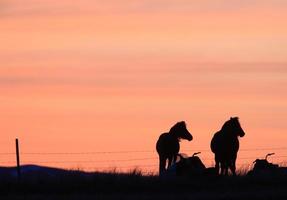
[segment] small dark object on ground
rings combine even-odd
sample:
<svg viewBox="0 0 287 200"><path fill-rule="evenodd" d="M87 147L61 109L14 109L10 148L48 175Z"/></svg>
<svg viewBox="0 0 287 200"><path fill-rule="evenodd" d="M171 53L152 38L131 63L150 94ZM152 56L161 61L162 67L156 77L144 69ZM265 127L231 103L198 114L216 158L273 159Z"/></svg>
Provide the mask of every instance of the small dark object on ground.
<svg viewBox="0 0 287 200"><path fill-rule="evenodd" d="M203 171L207 168L205 166L199 157L195 155L201 154L199 153L201 152L196 152L198 153L194 153L191 157L183 157L183 155L179 154L180 160L180 161L175 164L176 170L176 174L177 176L194 175L201 175L205 172Z"/></svg>
<svg viewBox="0 0 287 200"><path fill-rule="evenodd" d="M216 171L215 168L206 168L204 164L201 160L197 155L201 153L202 152L198 152L189 157L183 154L178 154L178 161L171 166L168 170L166 174L168 176L187 177L198 177L207 176L216 175Z"/></svg>
<svg viewBox="0 0 287 200"><path fill-rule="evenodd" d="M287 175L287 168L285 167L279 167L279 165L278 164L274 164L268 161L268 157L273 155L276 153L268 153L265 157L265 159L257 159L253 162L254 164L254 166L252 170L248 172L248 175L263 176L284 175Z"/></svg>

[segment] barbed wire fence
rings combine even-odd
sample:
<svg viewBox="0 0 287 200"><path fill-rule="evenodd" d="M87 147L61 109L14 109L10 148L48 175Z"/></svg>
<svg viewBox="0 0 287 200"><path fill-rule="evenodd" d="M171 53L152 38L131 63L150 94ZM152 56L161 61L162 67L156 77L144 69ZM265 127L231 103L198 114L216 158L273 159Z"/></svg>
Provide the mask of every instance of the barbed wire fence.
<svg viewBox="0 0 287 200"><path fill-rule="evenodd" d="M20 152L20 155L24 157L31 156L43 156L44 158L48 156L53 157L52 160L48 159L47 160L25 159L21 160L21 163L29 164L56 165L61 165L65 164L67 165L84 164L89 166L83 168L86 170L94 170L98 167L89 167L92 165L96 165L106 163L113 163L114 165L105 166L101 165L97 169L110 169L114 168L121 169L132 169L136 167L141 168L152 168L156 169L158 165L158 158L156 155L156 151L146 150L131 150L127 151L105 151L83 152ZM99 155L115 155L117 154L125 155L126 159L104 159L96 160L92 159L82 160L72 160L54 159L54 157L61 157L63 156L71 158L78 156L91 156L96 157ZM240 152L252 152L261 151L270 152L283 151L287 150L287 147L280 147L276 148L252 148L240 149ZM0 165L11 165L16 164L16 160L9 160L4 157L7 156L14 156L16 152L0 152ZM194 152L211 153L210 149L195 149L191 150L184 150L181 152ZM254 160L259 157L251 156L246 157L238 157L238 161L250 160ZM281 162L285 161L285 158L287 158L287 154L282 154L271 157L277 159L281 159ZM204 161L209 161L211 162L215 159L211 156L207 157L199 157ZM135 162L144 162L147 161L152 162L152 164L145 164L139 163L131 165L130 163ZM143 154L150 154L154 156L143 156ZM132 153L135 158L129 158ZM127 165L122 165L122 163L127 163ZM262 155L262 159L263 157L266 155Z"/></svg>

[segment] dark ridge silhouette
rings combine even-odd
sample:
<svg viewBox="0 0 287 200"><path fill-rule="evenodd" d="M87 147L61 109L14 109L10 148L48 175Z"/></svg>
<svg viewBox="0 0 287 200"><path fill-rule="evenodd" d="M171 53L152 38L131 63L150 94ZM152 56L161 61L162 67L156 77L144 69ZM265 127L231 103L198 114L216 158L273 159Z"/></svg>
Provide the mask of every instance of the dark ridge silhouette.
<svg viewBox="0 0 287 200"><path fill-rule="evenodd" d="M16 168L0 168L0 195L1 199L148 199L152 200L167 199L190 199L197 200L210 199L215 200L230 199L234 200L245 199L259 200L266 199L287 199L286 186L287 188L287 175L273 173L268 176L247 176L241 173L239 176L207 176L209 175L172 177L163 178L152 174L148 175L144 175L136 169L128 173L119 173L115 171L105 172L88 172L65 170L54 168L29 165L30 166L23 166L23 171L20 183L16 177L12 178L6 170L14 171L14 175L16 175Z"/></svg>
<svg viewBox="0 0 287 200"><path fill-rule="evenodd" d="M194 138L193 137L189 132L186 127L186 123L183 121L177 123L171 128L169 132L161 134L156 144L156 149L158 153L159 157L159 174L162 175L166 170L166 162L168 159L168 167L170 167L172 163L174 163L178 154L180 149L179 140L181 139L185 139L189 141L190 141Z"/></svg>
<svg viewBox="0 0 287 200"><path fill-rule="evenodd" d="M31 179L36 176L39 177L51 178L60 176L64 175L68 175L77 173L82 176L88 175L90 173L77 170L67 170L59 168L42 166L36 165L22 165L21 168L21 173L25 179ZM17 167L0 167L0 172L2 179L5 175L5 177L13 178L12 179L17 178Z"/></svg>
<svg viewBox="0 0 287 200"><path fill-rule="evenodd" d="M245 133L241 127L238 117L234 117L233 119L231 116L230 120L226 121L220 131L216 132L213 137L211 141L211 145L210 146L212 151L215 155L215 168L217 173L219 174L219 170L221 175L227 175L228 173L228 169L230 169L233 175L236 175L236 165L237 153L239 149L239 143L238 136L242 137L246 134Z"/></svg>

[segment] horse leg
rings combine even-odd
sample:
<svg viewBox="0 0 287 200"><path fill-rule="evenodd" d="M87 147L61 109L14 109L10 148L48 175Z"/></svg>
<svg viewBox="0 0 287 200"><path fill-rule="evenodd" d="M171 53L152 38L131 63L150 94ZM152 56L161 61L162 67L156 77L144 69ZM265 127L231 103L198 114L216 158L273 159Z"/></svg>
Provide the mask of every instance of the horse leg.
<svg viewBox="0 0 287 200"><path fill-rule="evenodd" d="M166 168L165 169L166 165L166 158L162 156L160 156L159 161L160 161L159 164L159 175L161 175L165 172Z"/></svg>
<svg viewBox="0 0 287 200"><path fill-rule="evenodd" d="M231 169L233 176L236 176L236 160L235 159L231 161L230 169Z"/></svg>
<svg viewBox="0 0 287 200"><path fill-rule="evenodd" d="M229 162L226 162L225 169L225 176L228 176L230 164Z"/></svg>
<svg viewBox="0 0 287 200"><path fill-rule="evenodd" d="M168 168L172 165L173 161L173 156L169 157L168 158Z"/></svg>
<svg viewBox="0 0 287 200"><path fill-rule="evenodd" d="M220 174L222 177L225 173L225 170L224 163L222 162L220 162Z"/></svg>
<svg viewBox="0 0 287 200"><path fill-rule="evenodd" d="M221 162L221 175L225 176L228 175L228 166L226 162Z"/></svg>
<svg viewBox="0 0 287 200"><path fill-rule="evenodd" d="M215 156L215 170L217 175L218 175L220 174L219 169L220 169L219 162L219 158L218 160L217 156Z"/></svg>

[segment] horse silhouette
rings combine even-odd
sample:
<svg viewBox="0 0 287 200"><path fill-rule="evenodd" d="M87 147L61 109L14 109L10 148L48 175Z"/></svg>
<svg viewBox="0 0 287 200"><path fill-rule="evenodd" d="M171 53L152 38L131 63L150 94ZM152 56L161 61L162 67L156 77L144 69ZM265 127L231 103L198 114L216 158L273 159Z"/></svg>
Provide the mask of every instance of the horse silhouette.
<svg viewBox="0 0 287 200"><path fill-rule="evenodd" d="M177 123L171 128L169 132L161 134L156 144L156 149L159 156L159 174L162 175L166 170L166 162L168 159L168 167L170 167L172 163L174 163L179 152L180 147L179 142L180 139L185 139L189 141L190 141L194 138L193 137L189 132L186 127L186 123L183 121Z"/></svg>
<svg viewBox="0 0 287 200"><path fill-rule="evenodd" d="M212 151L215 155L215 165L216 173L219 174L219 170L221 175L228 175L228 171L229 167L233 175L236 175L236 165L237 153L239 149L239 143L238 136L242 137L246 134L245 133L241 127L238 116L233 118L231 116L230 120L226 121L222 127L220 131L216 132L212 138L210 146Z"/></svg>

